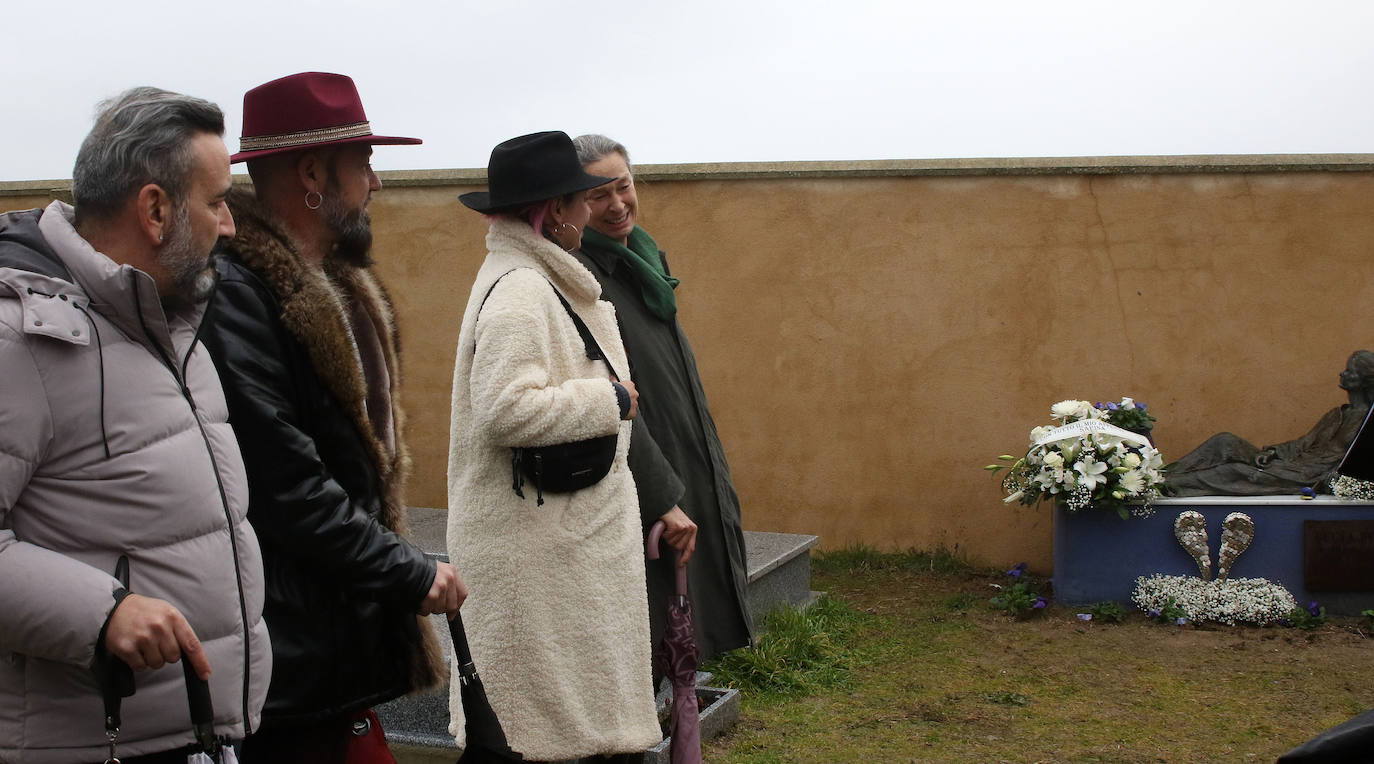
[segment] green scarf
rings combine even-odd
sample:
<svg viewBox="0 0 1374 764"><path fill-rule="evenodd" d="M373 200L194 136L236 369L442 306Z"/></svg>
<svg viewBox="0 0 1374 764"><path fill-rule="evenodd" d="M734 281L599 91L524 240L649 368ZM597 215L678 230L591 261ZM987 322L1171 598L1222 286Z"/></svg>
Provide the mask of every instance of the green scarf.
<svg viewBox="0 0 1374 764"><path fill-rule="evenodd" d="M583 250L600 250L614 254L630 268L639 284L643 300L651 312L665 322L672 320L677 310L674 290L680 283L679 279L668 275L662 261L658 245L646 231L636 225L627 238L628 248L589 227L583 232L582 245Z"/></svg>

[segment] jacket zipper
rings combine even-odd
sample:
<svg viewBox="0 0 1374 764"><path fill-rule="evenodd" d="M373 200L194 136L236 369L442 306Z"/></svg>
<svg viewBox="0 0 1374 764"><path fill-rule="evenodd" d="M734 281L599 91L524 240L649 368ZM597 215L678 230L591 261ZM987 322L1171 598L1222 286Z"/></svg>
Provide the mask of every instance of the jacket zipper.
<svg viewBox="0 0 1374 764"><path fill-rule="evenodd" d="M218 463L204 426L199 417L197 405L185 381L185 372L205 322L205 315L198 325L190 343L180 373L175 364L155 338L144 320L136 272L131 275L136 311L146 337L157 352L157 356L172 374L190 408L210 459L227 525L234 565L244 643L243 657L242 715L245 738L252 733L249 704L251 653L251 635L247 619L246 604L236 532L237 528L229 506Z"/></svg>

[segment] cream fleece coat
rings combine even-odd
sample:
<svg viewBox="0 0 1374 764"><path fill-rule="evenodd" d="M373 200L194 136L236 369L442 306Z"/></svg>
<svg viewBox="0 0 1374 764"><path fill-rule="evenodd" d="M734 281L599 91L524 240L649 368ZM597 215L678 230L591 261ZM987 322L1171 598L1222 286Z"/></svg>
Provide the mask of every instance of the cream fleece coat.
<svg viewBox="0 0 1374 764"><path fill-rule="evenodd" d="M475 663L511 746L528 759L549 760L645 750L662 739L654 711L643 547L636 489L626 463L631 427L623 420L604 363L587 359L582 341L550 285L556 286L592 332L614 368L624 375L628 365L611 304L599 300L600 285L585 267L520 221L498 217L487 234L488 253L473 286L460 331L453 386L448 481L448 552L471 592L462 610ZM537 506L533 486L526 483L523 500L512 490L511 447L549 445L616 433L620 435L612 471L598 484L571 494L544 494L545 505ZM450 701L453 734L460 748L465 746L464 719L455 666Z"/></svg>

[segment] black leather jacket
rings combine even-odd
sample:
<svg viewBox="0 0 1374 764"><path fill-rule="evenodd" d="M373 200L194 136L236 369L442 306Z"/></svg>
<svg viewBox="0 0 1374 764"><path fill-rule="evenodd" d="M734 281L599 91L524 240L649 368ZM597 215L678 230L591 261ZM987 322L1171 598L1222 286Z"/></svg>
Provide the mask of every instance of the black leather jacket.
<svg viewBox="0 0 1374 764"><path fill-rule="evenodd" d="M274 670L262 722L265 728L301 723L372 706L435 682L442 669L427 655L416 611L435 577L435 563L398 534L387 464L378 465L376 448L346 405L342 405L316 367L321 347L311 348L284 316L279 284L269 283L231 254L218 262L219 282L202 335L222 378L233 426L247 467L250 497L249 518L262 544L266 584L265 616L273 648Z"/></svg>

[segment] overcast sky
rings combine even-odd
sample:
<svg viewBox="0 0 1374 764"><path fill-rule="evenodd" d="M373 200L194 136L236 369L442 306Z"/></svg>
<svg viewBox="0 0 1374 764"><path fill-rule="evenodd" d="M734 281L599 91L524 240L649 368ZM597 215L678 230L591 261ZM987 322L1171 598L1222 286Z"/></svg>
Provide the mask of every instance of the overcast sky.
<svg viewBox="0 0 1374 764"><path fill-rule="evenodd" d="M1169 0L1146 3L1001 0L734 0L555 2L549 0L429 1L289 0L232 2L69 0L51 3L6 1L0 59L0 180L67 178L97 102L134 85L154 85L214 100L227 111L229 150L237 150L243 91L268 80L305 69L342 72L355 78L375 132L423 138L422 147L379 147L373 165L379 169L483 167L495 142L532 131L604 132L625 142L640 163L1032 156L1374 152L1374 2Z"/></svg>

